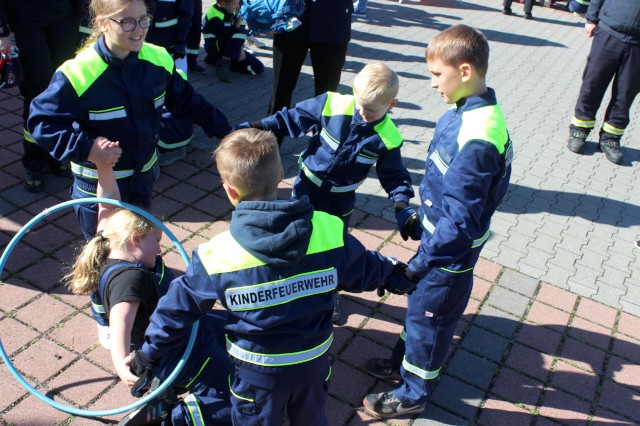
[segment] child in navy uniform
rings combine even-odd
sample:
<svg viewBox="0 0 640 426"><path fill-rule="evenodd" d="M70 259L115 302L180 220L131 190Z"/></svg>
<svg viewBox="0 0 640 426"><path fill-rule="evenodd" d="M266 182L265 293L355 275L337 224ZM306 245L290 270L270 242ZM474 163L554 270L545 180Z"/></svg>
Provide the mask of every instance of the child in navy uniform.
<svg viewBox="0 0 640 426"><path fill-rule="evenodd" d="M331 316L334 292L338 288L354 292L369 291L378 288L391 275L397 275L393 289L400 292L410 291L415 284L405 279L398 262L367 250L353 237L345 232L340 218L313 209L307 198L277 200L277 189L283 175L277 141L273 133L254 129L240 129L224 138L215 152L216 163L228 198L235 207L229 230L216 236L196 249L186 275L174 281L152 316L142 349L136 353L131 364L132 372L143 376L154 369L158 358L184 340L192 323L208 313L217 299L230 314L225 328L227 348L235 368L231 383L233 423L237 425L280 425L285 411L292 425L328 425L324 409L327 399L327 384L330 374L328 351L333 339Z"/></svg>
<svg viewBox="0 0 640 426"><path fill-rule="evenodd" d="M431 85L443 98L446 103L454 106L438 122L428 152L424 177L420 187L421 205L419 215L424 231L417 254L411 260L405 274L407 279L419 281L416 290L409 296L405 328L394 349L391 359L372 358L368 360L365 367L374 377L386 379L401 376L400 384L388 392L368 395L363 401L366 412L385 418L421 413L425 408L434 383L444 362L458 322L469 300L473 281L473 270L483 246L488 238L491 218L508 189L513 155L510 137L493 89L487 88L485 80L488 67L489 47L487 40L479 31L464 25L458 25L441 32L429 44L425 57L431 74Z"/></svg>

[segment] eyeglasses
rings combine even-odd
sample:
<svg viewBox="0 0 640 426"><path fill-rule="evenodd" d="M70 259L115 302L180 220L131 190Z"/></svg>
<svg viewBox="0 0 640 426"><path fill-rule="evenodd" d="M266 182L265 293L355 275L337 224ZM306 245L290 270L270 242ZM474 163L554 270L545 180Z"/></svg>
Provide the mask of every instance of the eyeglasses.
<svg viewBox="0 0 640 426"><path fill-rule="evenodd" d="M152 15L146 15L136 20L137 19L130 18L120 19L108 18L112 21L118 23L121 27L123 31L128 32L134 31L138 25L140 28L145 29L150 27L153 17Z"/></svg>

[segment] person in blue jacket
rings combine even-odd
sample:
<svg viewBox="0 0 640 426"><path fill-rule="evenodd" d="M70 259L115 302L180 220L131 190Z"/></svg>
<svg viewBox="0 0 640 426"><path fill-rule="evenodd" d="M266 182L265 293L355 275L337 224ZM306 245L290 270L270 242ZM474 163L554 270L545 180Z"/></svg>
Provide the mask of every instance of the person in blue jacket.
<svg viewBox="0 0 640 426"><path fill-rule="evenodd" d="M231 128L224 114L205 100L176 71L173 60L165 49L144 42L146 33L152 21L143 0L121 0L117 1L95 0L91 4L94 21L94 33L83 50L72 60L66 62L56 71L48 88L33 101L27 126L37 144L45 149L58 161L70 161L74 179L71 195L72 199L95 196L97 175L94 162L109 162L113 164L123 200L148 209L151 204L153 177L152 170L157 160L158 131L164 105L176 118L189 120L200 125L209 136L223 137ZM97 223L97 206L84 205L76 208L76 213L86 239L94 235ZM120 152L110 148L100 149L99 140L119 142Z"/></svg>
<svg viewBox="0 0 640 426"><path fill-rule="evenodd" d="M468 302L473 282L473 270L483 246L489 237L490 220L508 189L513 155L512 143L493 89L486 86L489 52L488 42L481 32L465 25L456 25L445 30L432 39L426 51L426 59L431 75L431 85L453 108L448 110L438 122L428 152L423 180L420 186L421 205L419 215L424 230L418 252L411 260L404 274L410 279L419 280L416 290L409 296L405 327L393 351L391 359L374 358L367 360L365 367L376 378L400 378L400 383L390 391L367 395L363 402L366 411L378 417L387 418L423 412L434 383L444 362L458 322Z"/></svg>
<svg viewBox="0 0 640 426"><path fill-rule="evenodd" d="M401 293L411 291L415 284L404 278L403 264L366 249L353 237L346 233L340 218L313 209L307 198L284 200L277 200L277 190L283 174L277 142L273 133L254 129L240 129L226 136L215 151L215 158L226 194L235 208L229 229L196 248L186 274L172 283L167 294L159 302L145 336L145 344L132 358L131 371L139 377L141 387L152 374L156 362L166 351L170 351L185 338L192 323L210 311L217 300L230 314L225 328L227 349L234 365L231 381L232 422L237 425L280 425L285 411L292 425L328 425L324 409L327 399L327 384L330 374L328 351L333 339L331 315L335 290L339 288L353 292L371 291L382 286ZM392 275L397 275L391 288L382 283Z"/></svg>

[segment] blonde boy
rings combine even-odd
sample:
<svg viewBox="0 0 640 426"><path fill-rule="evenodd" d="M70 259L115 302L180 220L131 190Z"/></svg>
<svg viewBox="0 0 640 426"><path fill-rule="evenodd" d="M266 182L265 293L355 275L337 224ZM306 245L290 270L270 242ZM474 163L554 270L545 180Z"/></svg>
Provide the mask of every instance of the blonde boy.
<svg viewBox="0 0 640 426"><path fill-rule="evenodd" d="M418 251L410 262L405 274L408 279L418 281L417 288L409 297L405 328L389 359L373 358L366 361L365 369L376 378L400 378L400 383L390 391L366 396L363 402L366 411L378 417L386 418L421 413L425 408L434 383L444 362L458 321L467 305L473 282L473 269L483 246L489 236L489 225L493 213L507 191L511 172L512 146L503 116L496 100L494 91L486 86L485 79L488 67L489 47L486 38L477 30L464 25L457 25L442 32L432 40L426 52L426 58L431 76L431 85L443 98L446 103L454 105L438 122L428 153L424 178L420 186L421 205L419 215L424 231Z"/></svg>

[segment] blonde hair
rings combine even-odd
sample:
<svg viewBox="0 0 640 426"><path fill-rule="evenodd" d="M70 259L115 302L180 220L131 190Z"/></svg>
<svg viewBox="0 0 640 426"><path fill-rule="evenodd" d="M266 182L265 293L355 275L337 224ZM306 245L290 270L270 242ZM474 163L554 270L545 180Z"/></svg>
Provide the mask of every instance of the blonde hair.
<svg viewBox="0 0 640 426"><path fill-rule="evenodd" d="M84 50L94 44L102 34L98 23L107 19L114 15L128 6L129 4L139 2L144 4L149 13L153 12L154 6L152 2L145 0L91 0L89 5L90 27L92 28L92 32L87 38L83 44L78 50L78 52Z"/></svg>
<svg viewBox="0 0 640 426"><path fill-rule="evenodd" d="M464 63L468 63L475 67L476 71L481 77L485 77L488 69L489 53L489 46L486 37L477 29L464 25L456 25L446 29L434 37L429 44L425 53L427 62L438 60L442 61L445 65L457 67Z"/></svg>
<svg viewBox="0 0 640 426"><path fill-rule="evenodd" d="M87 294L91 291L98 291L101 270L112 249L127 251L127 243L132 235L143 237L156 229L151 222L128 210L122 209L114 212L108 219L104 229L100 232L85 245L75 261L71 271L65 278L68 287L73 294Z"/></svg>
<svg viewBox="0 0 640 426"><path fill-rule="evenodd" d="M276 191L281 178L281 172L282 168L278 145L275 135L271 132L252 128L247 128L234 131L223 138L214 153L214 157L219 172L223 180L233 186L242 193L244 197L254 197L258 198L269 195Z"/></svg>
<svg viewBox="0 0 640 426"><path fill-rule="evenodd" d="M366 65L356 76L354 80L353 87L354 94L366 101L366 102L377 103L377 102L390 104L397 96L399 89L399 79L397 75L393 70L383 63L379 62L374 62Z"/></svg>

